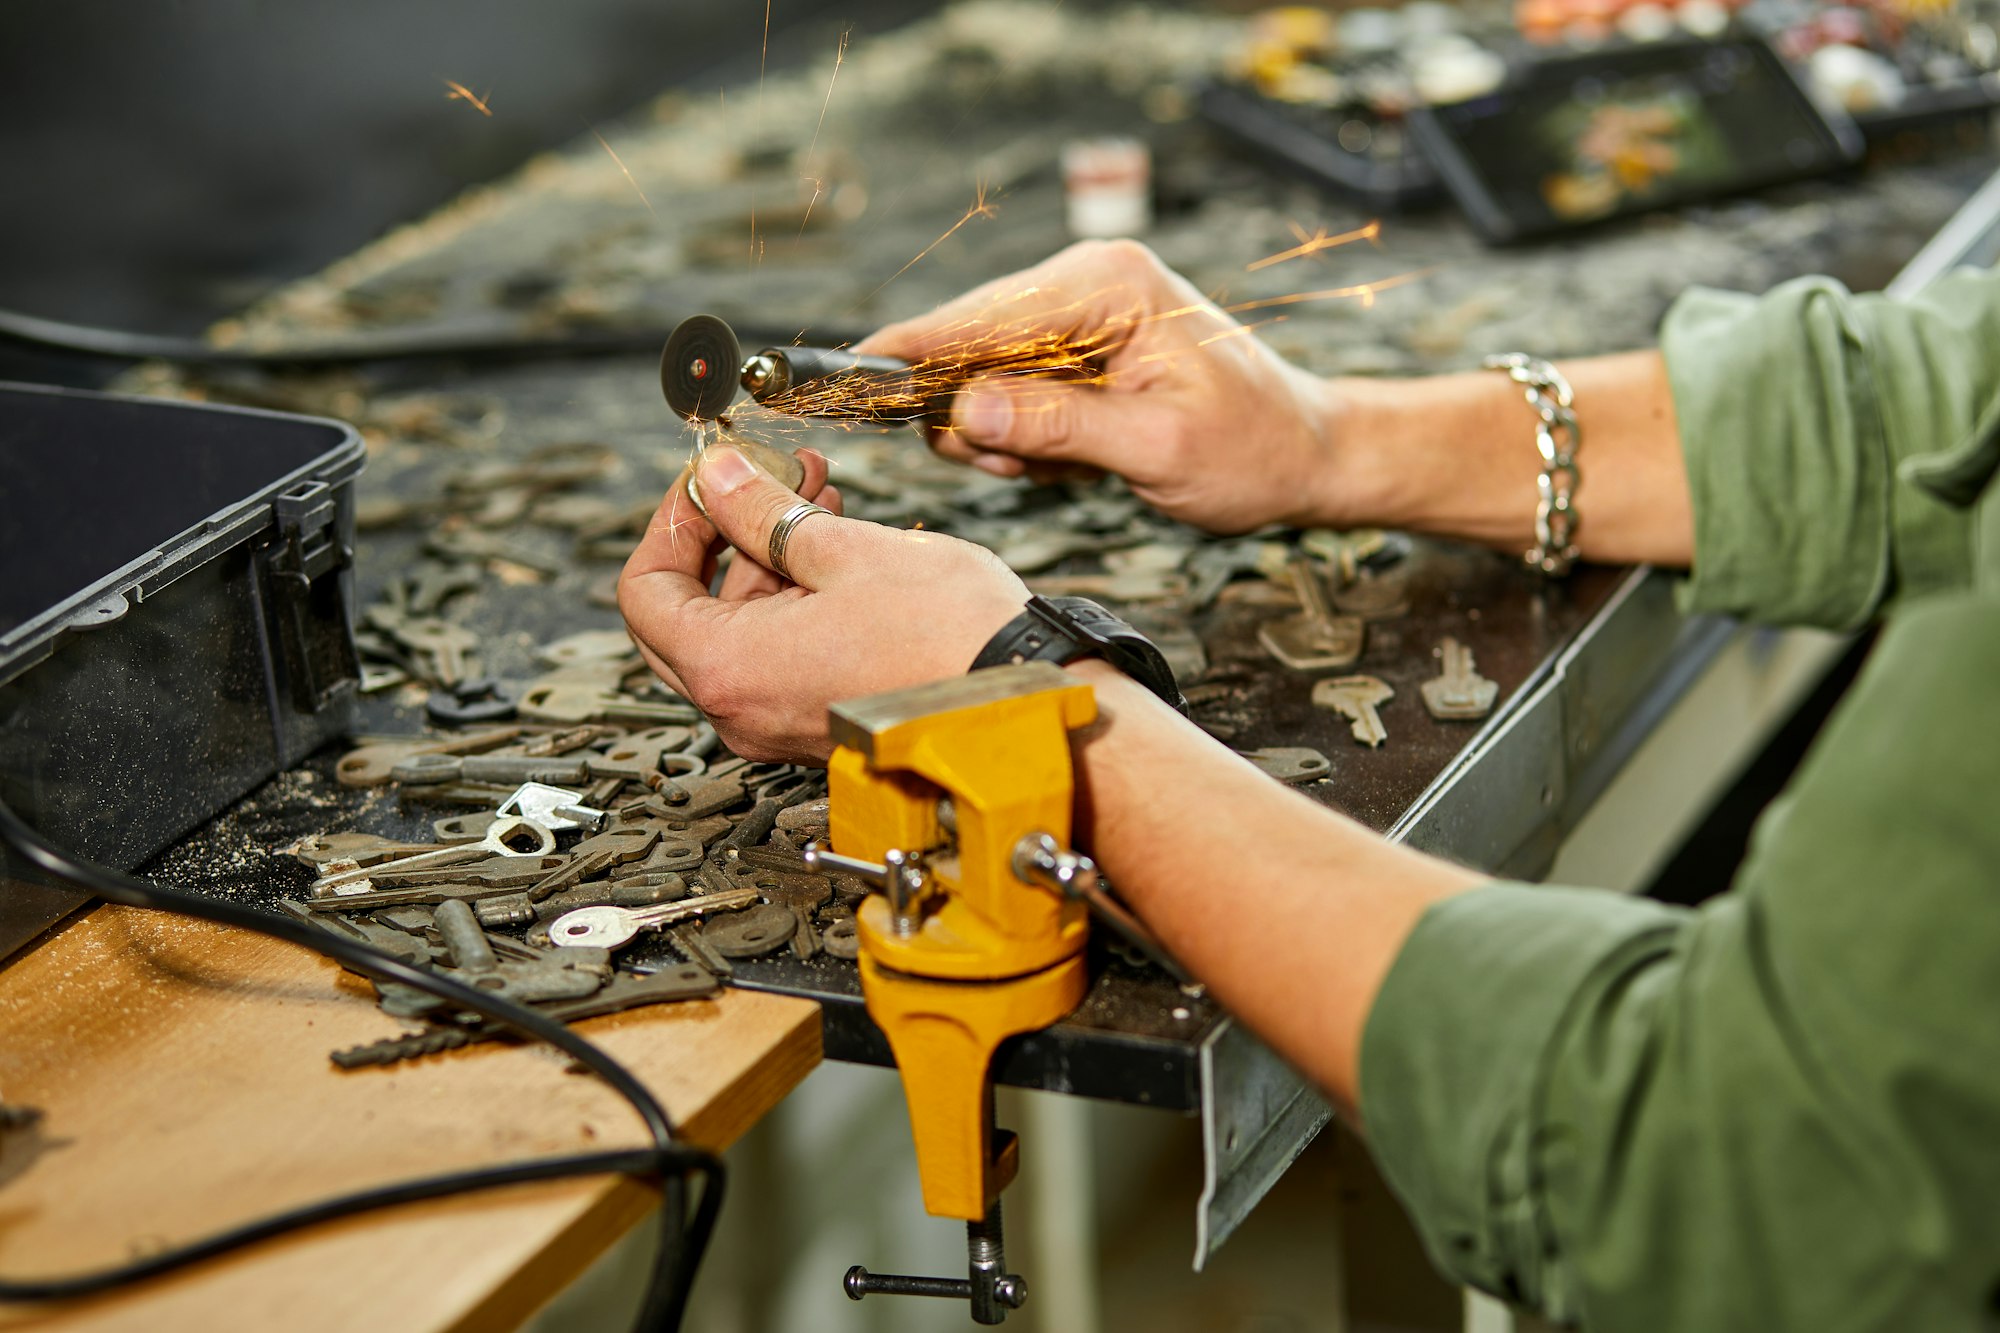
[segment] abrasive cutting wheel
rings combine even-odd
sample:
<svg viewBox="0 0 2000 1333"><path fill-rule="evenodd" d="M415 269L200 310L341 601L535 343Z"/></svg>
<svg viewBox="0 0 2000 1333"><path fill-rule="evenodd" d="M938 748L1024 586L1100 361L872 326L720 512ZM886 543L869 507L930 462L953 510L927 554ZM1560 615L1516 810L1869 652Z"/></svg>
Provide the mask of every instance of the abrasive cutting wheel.
<svg viewBox="0 0 2000 1333"><path fill-rule="evenodd" d="M730 326L718 317L704 314L692 316L680 323L667 340L662 355L660 371L663 394L672 411L682 419L708 421L725 413L737 394L743 358L740 343Z"/></svg>

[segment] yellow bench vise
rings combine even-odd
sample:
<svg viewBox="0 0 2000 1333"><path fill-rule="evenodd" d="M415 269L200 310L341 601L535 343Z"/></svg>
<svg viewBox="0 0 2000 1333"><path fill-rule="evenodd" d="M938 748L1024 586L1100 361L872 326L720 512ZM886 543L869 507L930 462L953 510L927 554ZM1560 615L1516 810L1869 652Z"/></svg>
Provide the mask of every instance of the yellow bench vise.
<svg viewBox="0 0 2000 1333"><path fill-rule="evenodd" d="M849 1270L845 1289L856 1300L872 1293L967 1298L976 1323L997 1324L1025 1298L1025 1284L1005 1271L998 1197L1017 1171L1015 1138L994 1129L989 1071L994 1050L1008 1037L1046 1027L1072 1011L1085 994L1088 912L1079 894L1096 884L1090 861L1068 850L1075 793L1069 733L1095 720L1097 704L1089 685L1051 664L1029 662L835 705L830 714L835 751L829 765L831 851L807 848L808 865L865 875L882 887L858 911L861 979L868 1013L888 1039L904 1083L926 1210L968 1222L969 1279L920 1278Z"/></svg>

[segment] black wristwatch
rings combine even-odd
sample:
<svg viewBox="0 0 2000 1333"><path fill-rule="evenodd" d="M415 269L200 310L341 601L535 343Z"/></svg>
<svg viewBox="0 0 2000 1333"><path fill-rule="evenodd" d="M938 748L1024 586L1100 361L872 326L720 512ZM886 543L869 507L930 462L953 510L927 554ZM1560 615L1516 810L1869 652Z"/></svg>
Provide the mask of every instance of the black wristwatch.
<svg viewBox="0 0 2000 1333"><path fill-rule="evenodd" d="M970 670L1033 661L1050 661L1062 666L1086 657L1100 657L1151 690L1185 716L1189 709L1161 650L1142 633L1095 602L1081 597L1033 597L1029 599L1022 613L1002 627L975 658Z"/></svg>

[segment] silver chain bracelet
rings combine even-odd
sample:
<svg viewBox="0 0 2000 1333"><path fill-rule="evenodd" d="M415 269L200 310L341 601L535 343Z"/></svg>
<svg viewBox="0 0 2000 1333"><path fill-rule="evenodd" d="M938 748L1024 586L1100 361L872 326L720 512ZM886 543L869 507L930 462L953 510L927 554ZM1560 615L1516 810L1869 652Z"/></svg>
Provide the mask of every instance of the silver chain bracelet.
<svg viewBox="0 0 2000 1333"><path fill-rule="evenodd" d="M1526 402L1537 415L1536 443L1543 462L1537 481L1538 499L1535 522L1536 545L1524 552L1524 562L1548 577L1568 575L1579 554L1574 538L1581 521L1573 499L1581 480L1574 457L1582 435L1573 408L1573 391L1567 380L1550 362L1518 352L1484 358L1484 368L1502 371L1524 388Z"/></svg>

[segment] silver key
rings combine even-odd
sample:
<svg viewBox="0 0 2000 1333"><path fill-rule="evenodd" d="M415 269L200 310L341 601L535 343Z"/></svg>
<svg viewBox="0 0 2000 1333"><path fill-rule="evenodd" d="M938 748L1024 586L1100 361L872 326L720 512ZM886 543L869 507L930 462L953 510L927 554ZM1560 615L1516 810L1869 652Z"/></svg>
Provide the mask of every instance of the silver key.
<svg viewBox="0 0 2000 1333"><path fill-rule="evenodd" d="M1307 747L1267 747L1259 749L1235 752L1253 763L1263 772L1281 782L1292 785L1302 785L1327 777L1331 771L1330 761L1324 753Z"/></svg>
<svg viewBox="0 0 2000 1333"><path fill-rule="evenodd" d="M741 888L639 908L605 905L580 908L564 914L550 924L548 931L551 944L562 947L618 948L632 939L643 930L656 929L715 911L736 909L758 903L759 895L755 888Z"/></svg>
<svg viewBox="0 0 2000 1333"><path fill-rule="evenodd" d="M544 857L555 849L556 840L552 830L527 818L496 819L480 841L446 847L321 877L312 887L313 897L322 898L366 892L370 878L388 873L414 869L436 869L493 857Z"/></svg>
<svg viewBox="0 0 2000 1333"><path fill-rule="evenodd" d="M1366 629L1361 617L1341 614L1335 611L1317 568L1311 558L1297 554L1289 565L1289 576L1303 607L1299 614L1262 625L1259 629L1259 641L1274 657L1289 668L1304 671L1350 667L1360 657Z"/></svg>
<svg viewBox="0 0 2000 1333"><path fill-rule="evenodd" d="M1387 740L1387 734L1377 711L1377 706L1394 697L1394 690L1378 678L1365 675L1354 675L1319 681L1312 691L1312 702L1317 706L1329 708L1350 719L1352 734L1357 742L1372 747L1379 747Z"/></svg>
<svg viewBox="0 0 2000 1333"><path fill-rule="evenodd" d="M1488 715L1497 699L1498 684L1476 674L1472 651L1453 637L1447 637L1440 642L1441 675L1422 684L1421 693L1426 707L1433 716L1442 720L1478 719Z"/></svg>
<svg viewBox="0 0 2000 1333"><path fill-rule="evenodd" d="M524 783L498 807L497 814L503 816L513 815L531 819L556 832L571 830L596 831L602 824L608 812L582 804L582 792L537 782Z"/></svg>

